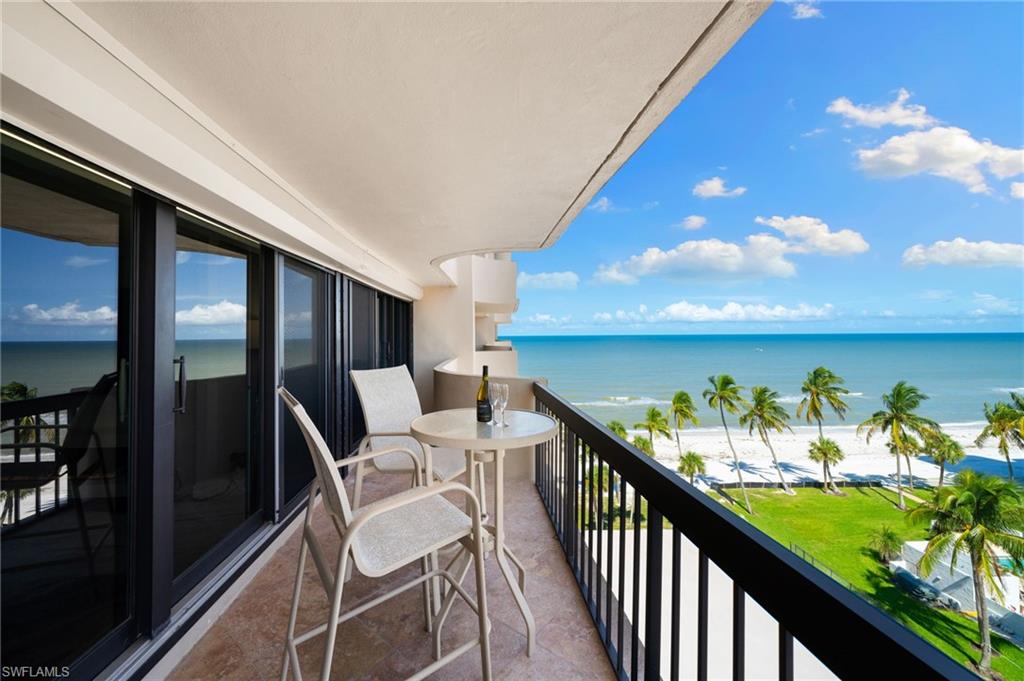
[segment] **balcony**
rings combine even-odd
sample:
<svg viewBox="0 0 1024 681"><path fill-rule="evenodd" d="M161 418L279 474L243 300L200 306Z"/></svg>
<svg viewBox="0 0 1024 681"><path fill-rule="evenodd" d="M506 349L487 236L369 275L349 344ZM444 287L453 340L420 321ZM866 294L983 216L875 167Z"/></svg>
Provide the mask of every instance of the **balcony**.
<svg viewBox="0 0 1024 681"><path fill-rule="evenodd" d="M472 256L473 280L473 298L477 315L508 314L515 311L518 304L516 285L517 267L514 261L496 257Z"/></svg>
<svg viewBox="0 0 1024 681"><path fill-rule="evenodd" d="M864 651L883 661L891 678L974 678L968 671L876 609L632 448L541 384L534 385L538 409L559 422L559 436L534 450L534 482L523 479L506 482L510 541L527 563L526 593L538 623L538 650L528 658L522 621L496 569L488 568L495 678L625 679L734 678L825 678L862 676L867 669ZM299 540L295 524L283 544L183 658L169 675L171 679L218 678L277 678ZM402 678L429 662L429 639L423 630L419 596L415 591L394 601L394 607L374 609L341 627L333 670L339 679ZM325 619L327 603L309 566L299 625L311 626ZM479 678L478 658L470 653L442 671L437 678ZM349 591L355 602L386 590L389 584L355 576ZM370 497L396 492L404 483L386 475L367 478ZM452 622L449 642L471 633L476 621L464 606ZM304 675L315 675L323 644L314 640L301 649ZM332 536L321 516L322 537Z"/></svg>
<svg viewBox="0 0 1024 681"><path fill-rule="evenodd" d="M564 681L610 679L615 677L582 600L577 596L576 582L564 558L541 500L528 480L510 480L506 485L507 532L529 569L526 592L538 624L537 645L533 657L527 657L523 621L497 569L489 562L488 578L492 628L492 658L495 679L548 679L556 676ZM278 679L300 537L297 524L281 547L170 674L171 681L193 681L201 678ZM421 602L415 589L340 626L332 679L403 679L430 662L430 639L424 631ZM308 562L298 627L310 627L326 619L328 606L311 561ZM460 603L446 627L445 643L461 642L474 633L477 622L469 609ZM370 580L357 574L346 588L346 603L355 603L393 587L389 579ZM480 678L479 657L473 650L431 677L447 679ZM299 647L304 678L317 678L323 649L322 637ZM364 490L371 499L398 491L404 484L397 476L369 475ZM320 514L318 535L329 541L333 534L325 515ZM409 580L409 572L390 576L396 582ZM325 549L337 548L335 544L325 543ZM465 584L473 594L472 579Z"/></svg>

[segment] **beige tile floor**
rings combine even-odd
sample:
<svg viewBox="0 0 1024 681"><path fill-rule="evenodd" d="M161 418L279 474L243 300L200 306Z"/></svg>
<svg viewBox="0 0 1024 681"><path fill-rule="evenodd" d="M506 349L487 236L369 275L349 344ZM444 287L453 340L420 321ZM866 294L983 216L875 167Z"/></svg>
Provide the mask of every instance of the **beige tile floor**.
<svg viewBox="0 0 1024 681"><path fill-rule="evenodd" d="M527 567L526 594L537 623L537 644L532 658L526 655L525 625L493 560L487 560L488 601L492 624L491 644L494 679L554 679L560 681L612 679L614 675L536 491L528 481L506 480L507 541ZM170 678L179 681L227 679L251 680L278 679L299 546L299 533L293 535L176 668ZM405 678L430 662L430 638L423 628L421 591L415 588L347 622L339 628L331 679L390 680ZM302 631L327 619L328 603L311 562L307 560L298 627ZM374 581L357 574L345 587L342 611L395 583L417 574L417 568L409 568L403 573ZM460 601L445 626L445 651L476 635L476 619L469 608ZM432 679L475 679L480 677L480 656L475 649L438 671ZM317 679L323 652L323 637L317 637L299 647L304 679ZM367 499L374 499L407 485L400 476L375 475L367 478ZM322 543L336 548L337 542L321 509L317 510L316 523ZM472 572L465 583L472 594Z"/></svg>

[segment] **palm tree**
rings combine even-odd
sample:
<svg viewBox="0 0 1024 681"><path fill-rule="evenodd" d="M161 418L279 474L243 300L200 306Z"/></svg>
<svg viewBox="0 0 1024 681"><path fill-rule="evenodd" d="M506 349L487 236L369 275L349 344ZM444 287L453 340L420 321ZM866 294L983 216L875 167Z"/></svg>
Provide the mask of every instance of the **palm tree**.
<svg viewBox="0 0 1024 681"><path fill-rule="evenodd" d="M810 443L808 456L812 461L823 464L823 491L827 494L830 486L833 491L838 491L831 472L832 466L837 464L845 457L837 442L829 438L822 437Z"/></svg>
<svg viewBox="0 0 1024 681"><path fill-rule="evenodd" d="M1014 480L1013 467L1009 452L1010 446L1024 447L1024 438L1021 434L1022 419L1024 421L1024 413L1013 405L1003 402L999 402L992 406L984 404L984 413L987 424L977 438L975 444L980 447L990 438L996 438L999 452L1003 455L1006 460L1009 472L1009 479ZM1015 397L1014 401L1015 405L1019 398Z"/></svg>
<svg viewBox="0 0 1024 681"><path fill-rule="evenodd" d="M901 554L903 541L898 533L889 526L883 525L877 530L873 531L868 543L869 548L875 550L883 562L888 562L897 559Z"/></svg>
<svg viewBox="0 0 1024 681"><path fill-rule="evenodd" d="M959 443L946 433L940 431L936 431L925 436L923 450L927 454L940 466L940 475L937 489L941 489L943 485L945 469L945 465L955 465L962 461L965 455L963 448Z"/></svg>
<svg viewBox="0 0 1024 681"><path fill-rule="evenodd" d="M649 440L653 444L656 435L662 435L667 438L671 438L671 434L667 417L658 409L652 406L648 408L644 421L634 424L635 429L647 430Z"/></svg>
<svg viewBox="0 0 1024 681"><path fill-rule="evenodd" d="M651 439L638 435L632 439L632 445L649 457L654 457L655 453Z"/></svg>
<svg viewBox="0 0 1024 681"><path fill-rule="evenodd" d="M733 445L725 417L725 411L735 414L748 404L741 394L743 387L736 384L732 376L725 374L707 377L712 387L704 390L702 395L710 407L719 411L721 420L726 433L729 447L732 453L740 486L748 513L753 513L744 483L737 454Z"/></svg>
<svg viewBox="0 0 1024 681"><path fill-rule="evenodd" d="M850 392L842 386L844 379L825 367L820 366L809 372L801 387L801 391L805 396L798 405L796 412L797 418L804 418L809 423L816 421L819 432L819 439L824 438L822 424L826 406L832 410L840 420L843 420L849 407L841 398ZM833 483L832 492L839 492Z"/></svg>
<svg viewBox="0 0 1024 681"><path fill-rule="evenodd" d="M755 386L751 390L753 400L747 412L741 415L739 420L740 426L748 426L748 434L752 434L756 430L760 438L769 449L783 489L786 494L794 494L785 480L769 437L769 431L773 430L781 433L785 430L791 430L787 423L789 415L783 407L778 402L779 394L765 386Z"/></svg>
<svg viewBox="0 0 1024 681"><path fill-rule="evenodd" d="M952 485L939 490L933 501L927 501L908 512L908 519L931 526L933 532L919 563L921 573L928 576L939 561L944 562L949 557L951 568L956 564L958 555L962 552L969 557L972 571L978 624L982 650L978 668L984 675L990 671L992 650L989 626L986 591L989 587L997 599L1002 600L1001 569L994 552L997 547L1005 550L1018 565L1024 562L1024 537L1019 535L1024 529L1024 506L1021 488L1012 481L966 469L955 476Z"/></svg>
<svg viewBox="0 0 1024 681"><path fill-rule="evenodd" d="M898 381L890 392L882 396L884 409L875 412L869 418L859 425L857 430L858 436L866 429L866 440L869 444L873 435L880 432L889 434L891 449L896 456L897 467L898 506L901 509L905 509L900 462L900 455L917 446L914 435L924 438L932 431L938 430L938 424L932 420L915 413L916 409L929 397L917 388L903 381Z"/></svg>
<svg viewBox="0 0 1024 681"><path fill-rule="evenodd" d="M678 454L682 456L680 437L680 430L684 429L686 423L689 422L695 426L699 425L696 408L690 395L685 391L680 390L675 393L673 397L669 413L674 422Z"/></svg>
<svg viewBox="0 0 1024 681"><path fill-rule="evenodd" d="M916 457L923 449L922 443L912 436L909 436L905 438L902 454L907 465L908 471L908 486L912 491L914 488L914 479L911 466L911 456ZM894 449L890 447L890 452L894 454L898 453Z"/></svg>
<svg viewBox="0 0 1024 681"><path fill-rule="evenodd" d="M691 485L694 484L694 479L696 475L705 475L706 469L704 458L697 453L691 450L680 456L677 468L678 472L687 476Z"/></svg>
<svg viewBox="0 0 1024 681"><path fill-rule="evenodd" d="M613 420L606 424L607 428L614 434L625 441L628 437L628 435L625 426L619 420Z"/></svg>

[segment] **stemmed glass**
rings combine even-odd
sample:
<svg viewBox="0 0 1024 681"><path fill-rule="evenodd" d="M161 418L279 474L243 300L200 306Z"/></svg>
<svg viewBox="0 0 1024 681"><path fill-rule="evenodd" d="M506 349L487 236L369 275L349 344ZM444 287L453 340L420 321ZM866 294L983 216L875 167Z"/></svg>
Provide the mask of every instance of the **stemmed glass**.
<svg viewBox="0 0 1024 681"><path fill-rule="evenodd" d="M492 407L492 425L499 427L503 427L508 425L505 421L504 414L509 398L509 385L507 384L490 382L488 389L488 397Z"/></svg>
<svg viewBox="0 0 1024 681"><path fill-rule="evenodd" d="M509 398L509 385L503 383L498 385L498 395L499 399L498 406L500 410L501 417L498 426L505 427L509 425L505 420L505 412Z"/></svg>
<svg viewBox="0 0 1024 681"><path fill-rule="evenodd" d="M501 426L501 419L498 417L500 401L500 383L489 382L488 387L488 398L490 402L492 410L492 417L490 424L494 426Z"/></svg>

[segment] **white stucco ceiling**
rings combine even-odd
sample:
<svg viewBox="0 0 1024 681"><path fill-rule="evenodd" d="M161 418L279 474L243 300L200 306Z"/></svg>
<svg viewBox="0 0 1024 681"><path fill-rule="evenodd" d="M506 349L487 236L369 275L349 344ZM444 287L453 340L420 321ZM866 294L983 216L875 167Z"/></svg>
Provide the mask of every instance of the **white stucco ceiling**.
<svg viewBox="0 0 1024 681"><path fill-rule="evenodd" d="M474 251L535 249L551 243L610 176L697 81L758 17L764 5L711 2L640 4L478 4L81 3L82 10L230 136L235 151L247 161L270 170L278 183L326 218L328 228L337 230L423 286L446 282L437 264L450 255Z"/></svg>

